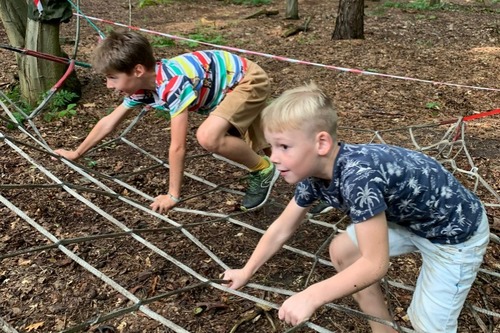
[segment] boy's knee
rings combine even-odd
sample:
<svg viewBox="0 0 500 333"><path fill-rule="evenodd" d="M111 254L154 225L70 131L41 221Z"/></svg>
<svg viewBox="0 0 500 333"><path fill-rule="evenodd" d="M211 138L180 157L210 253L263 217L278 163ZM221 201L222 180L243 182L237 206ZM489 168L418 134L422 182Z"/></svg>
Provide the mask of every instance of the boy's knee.
<svg viewBox="0 0 500 333"><path fill-rule="evenodd" d="M341 271L350 265L354 261L359 257L359 252L355 244L354 244L346 233L342 233L334 238L331 243L329 249L330 258L333 265L337 271Z"/></svg>
<svg viewBox="0 0 500 333"><path fill-rule="evenodd" d="M217 153L218 151L219 145L219 141L217 137L209 134L208 132L202 129L198 129L196 133L196 137L199 144L206 150L212 153Z"/></svg>

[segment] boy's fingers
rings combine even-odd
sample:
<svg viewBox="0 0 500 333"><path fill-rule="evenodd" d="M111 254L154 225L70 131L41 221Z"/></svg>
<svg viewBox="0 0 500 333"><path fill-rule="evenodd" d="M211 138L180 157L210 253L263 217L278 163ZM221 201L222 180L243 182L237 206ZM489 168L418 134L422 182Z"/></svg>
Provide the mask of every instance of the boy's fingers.
<svg viewBox="0 0 500 333"><path fill-rule="evenodd" d="M225 271L224 273L220 273L218 276L220 280L219 279L219 283L220 283L225 286L229 288L232 283L232 280L229 278L225 278Z"/></svg>

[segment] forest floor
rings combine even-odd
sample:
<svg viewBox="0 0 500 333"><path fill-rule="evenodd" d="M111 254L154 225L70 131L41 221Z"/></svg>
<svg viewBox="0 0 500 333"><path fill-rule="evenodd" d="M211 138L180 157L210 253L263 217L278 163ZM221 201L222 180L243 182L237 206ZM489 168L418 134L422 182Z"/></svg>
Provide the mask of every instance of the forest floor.
<svg viewBox="0 0 500 333"><path fill-rule="evenodd" d="M107 195L80 173L53 159L25 134L0 121L0 197L13 204L0 203L0 327L6 332L59 332L73 328L73 332L171 332L182 329L167 328L142 308L106 318L106 314L135 305L126 292L140 299L172 293L148 304L149 309L189 332L283 332L291 328L279 321L276 309L263 307L247 297L236 295L210 285L198 286L200 278L217 279L224 270L217 258L230 268L244 265L261 235L256 229L265 230L293 195L293 186L279 179L268 203L258 211L242 213L237 209L244 186L245 171L209 155L196 143L195 132L203 118L194 115L190 129L187 171L197 177L186 179L183 202L163 219L137 208L134 203L147 207L149 201L132 190L137 189L154 198L168 186L168 172L153 168L157 162L120 140L86 155L79 163L119 195ZM365 1L365 40L331 41L338 1L315 0L299 1L300 21L284 19L284 2L275 0L264 6L237 5L228 0L176 1L140 8L135 2L129 13L129 1L80 0L83 14L104 19L109 23L94 22L106 35L116 22L181 37L244 50L244 55L266 69L272 83L272 96L312 80L332 98L338 110L341 141L353 143L380 142L379 136L386 142L415 148L412 138L422 146L438 143L453 123L464 117L500 108L500 2L453 0L432 11L419 1ZM324 224L306 223L287 245L320 256L318 264L302 253L282 250L254 276L253 283L294 291L335 274L323 245L332 232L331 224L343 230L347 223L338 212L332 211L320 217ZM104 78L88 69L77 68L83 91L74 117L57 117L49 122L38 117L33 121L50 148L76 148L97 121L121 102L121 97L106 88ZM455 174L487 203L497 204L500 191L500 114L468 120L463 135L465 150L451 156L460 168L469 172L474 165L491 190L479 184L477 190L472 178L457 170ZM500 245L491 241L481 270L459 320L459 332L500 332ZM386 291L395 322L403 328L412 328L405 314L412 292L399 285L413 286L419 270L420 256L415 254L393 258L387 278L391 283ZM351 309L358 309L349 296L320 309L310 318L313 324L335 332L368 332L367 321ZM160 160L167 161L168 123L153 114L146 114L125 137ZM154 251L136 238L122 235L68 242L65 247L126 290L121 292L58 249L39 247L54 243L26 222L30 218L59 239L70 239L142 229L136 233L160 250ZM174 40L155 34L146 34L154 44L157 57L170 57L186 52L214 47L180 39ZM8 95L17 84L16 58L12 52L1 50L0 88ZM77 59L87 63L98 40L97 31L81 18ZM241 292L279 306L287 297L278 291L260 290L249 286ZM60 30L66 52L72 55L75 38L76 16ZM78 199L66 188L45 185L55 181L33 166L41 165L73 188L83 199ZM487 207L492 233L499 235L500 208ZM292 26L301 25L310 17L309 29L286 38L281 35ZM3 136L14 139L35 162L27 160ZM277 15L243 18L261 9L278 11ZM474 311L475 307L492 311L496 316ZM8 43L5 31L0 30L0 43ZM313 332L314 326L300 328L296 332ZM130 120L112 135L123 132ZM298 65L289 59L310 62ZM15 252L31 248L39 248L25 253ZM214 190L207 182L221 185ZM200 244L185 235L193 235ZM127 182L128 188L115 180Z"/></svg>

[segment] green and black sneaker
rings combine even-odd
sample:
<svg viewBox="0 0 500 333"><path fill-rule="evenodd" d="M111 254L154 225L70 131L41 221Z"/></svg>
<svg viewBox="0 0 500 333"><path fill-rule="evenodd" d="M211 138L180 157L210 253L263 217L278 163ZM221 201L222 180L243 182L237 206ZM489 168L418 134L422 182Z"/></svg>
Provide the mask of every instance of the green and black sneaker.
<svg viewBox="0 0 500 333"><path fill-rule="evenodd" d="M321 200L309 210L308 215L311 216L315 216L326 213L327 212L333 209L334 208L325 201Z"/></svg>
<svg viewBox="0 0 500 333"><path fill-rule="evenodd" d="M248 187L241 206L241 210L246 211L253 210L258 208L265 204L270 194L272 187L278 178L279 176L279 172L276 168L274 164L270 161L268 157L263 157L270 162L270 166L263 170L252 172L249 174L248 181Z"/></svg>

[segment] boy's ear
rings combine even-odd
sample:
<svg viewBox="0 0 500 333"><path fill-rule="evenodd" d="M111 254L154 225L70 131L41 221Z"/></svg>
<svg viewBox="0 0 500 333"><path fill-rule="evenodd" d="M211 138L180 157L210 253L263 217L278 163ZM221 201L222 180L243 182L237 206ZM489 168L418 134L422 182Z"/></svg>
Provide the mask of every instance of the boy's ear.
<svg viewBox="0 0 500 333"><path fill-rule="evenodd" d="M145 73L146 72L146 68L141 64L137 64L134 68L133 72L134 76L139 77L143 76Z"/></svg>
<svg viewBox="0 0 500 333"><path fill-rule="evenodd" d="M333 146L334 143L331 135L325 131L321 131L316 135L316 139L317 151L319 155L323 156L328 154Z"/></svg>

